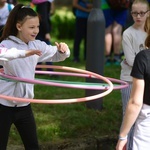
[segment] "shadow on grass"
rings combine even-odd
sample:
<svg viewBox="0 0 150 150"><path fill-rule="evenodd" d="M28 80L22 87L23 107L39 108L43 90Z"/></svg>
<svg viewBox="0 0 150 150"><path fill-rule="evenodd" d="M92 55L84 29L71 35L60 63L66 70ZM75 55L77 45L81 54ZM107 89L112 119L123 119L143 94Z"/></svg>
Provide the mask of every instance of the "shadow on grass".
<svg viewBox="0 0 150 150"><path fill-rule="evenodd" d="M58 141L54 143L55 142L44 143L40 145L40 150L113 150L115 149L116 141L117 143L116 137L105 136L103 137L99 137L80 139L68 140L70 139L63 141L59 141L58 143ZM16 146L12 145L8 147L8 150L23 150L23 146Z"/></svg>

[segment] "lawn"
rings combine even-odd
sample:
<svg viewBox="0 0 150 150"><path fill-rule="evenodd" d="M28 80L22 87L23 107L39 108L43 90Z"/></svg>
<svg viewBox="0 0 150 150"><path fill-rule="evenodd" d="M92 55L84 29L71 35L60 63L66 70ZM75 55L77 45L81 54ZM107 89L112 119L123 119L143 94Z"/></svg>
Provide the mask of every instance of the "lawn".
<svg viewBox="0 0 150 150"><path fill-rule="evenodd" d="M57 145L57 149L63 150L62 145L65 147L68 143L66 142L70 140L73 146L80 141L84 143L88 138L88 145L93 140L107 139L111 138L113 139L117 139L121 122L122 116L122 106L121 99L120 90L113 90L113 92L106 96L100 99L103 103L103 108L101 111L87 108L86 102L69 104L38 104L32 103L32 105L35 117L37 128L38 137L40 145L48 145L54 142L56 146ZM66 99L84 97L85 95L85 90L81 89L64 88L60 87L41 85L35 85L35 98L40 99ZM19 150L19 146L17 149L17 145L21 146L20 150L22 149L22 142L16 128L12 126L10 133L8 145L8 149L13 150L12 145L15 146L14 150ZM36 78L40 78L48 80L60 80L80 82L85 82L85 78L78 77L64 76L60 76L56 77L47 75L36 75ZM71 56L63 62L55 63L53 65L65 66L77 68L81 69L85 69L85 61L81 60L81 63L73 63L73 56L71 52ZM119 79L120 73L120 66L110 66L104 68L104 76L115 78ZM73 45L73 40L55 40L54 36L52 36L52 45L55 41L60 42L66 42L68 45L72 53ZM105 148L96 148L96 150L111 150ZM83 42L80 48L81 48L81 59L83 55L82 51L83 47ZM78 149L73 149L69 148L67 149L63 148L66 150L80 150ZM112 150L114 150L115 143L112 147ZM55 150L52 148L44 148L49 149ZM81 150L85 150L85 148L81 148ZM89 150L95 150L94 149L86 149ZM59 144L63 142L63 145ZM61 145L60 148L58 145Z"/></svg>
<svg viewBox="0 0 150 150"><path fill-rule="evenodd" d="M86 107L86 102L70 104L36 104L32 103L34 113L36 122L39 142L42 145L53 142L56 143L61 141L70 140L93 138L110 137L116 138L119 132L121 122L122 112L122 108L120 90L114 90L113 92L101 99L99 99L103 101L103 108L101 111L90 109ZM35 85L35 98L42 99L61 99L83 97L85 96L85 90L79 89L75 89L58 87L41 85ZM84 82L86 79L78 77L61 76L55 77L51 77L48 75L36 75L36 78L43 78L49 80L49 79L54 80L63 80ZM85 69L85 61L81 61L80 63L76 63L72 62L72 53L71 57L64 61L65 62L54 63L54 65L73 67L81 69ZM119 79L120 70L120 66L111 66L109 67L105 67L104 72L104 76L115 78ZM12 126L9 139L9 145L21 145L22 142L15 127ZM64 40L69 46L72 52L73 40ZM81 52L81 57L83 55Z"/></svg>

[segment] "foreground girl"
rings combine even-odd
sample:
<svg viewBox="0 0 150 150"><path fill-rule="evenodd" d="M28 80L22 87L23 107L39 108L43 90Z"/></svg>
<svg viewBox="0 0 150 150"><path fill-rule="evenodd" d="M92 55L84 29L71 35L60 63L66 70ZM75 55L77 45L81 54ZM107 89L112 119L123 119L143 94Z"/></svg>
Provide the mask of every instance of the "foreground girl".
<svg viewBox="0 0 150 150"><path fill-rule="evenodd" d="M13 61L0 61L0 65L2 65L4 69L5 74L6 74L23 78L34 79L35 73L35 69L38 62L46 62L51 61L56 62L65 60L66 58L70 56L70 51L66 43L62 43L58 44L56 41L56 46L47 45L46 43L35 39L39 31L39 19L37 13L30 8L25 7L21 4L17 4L11 12L9 16L2 36L0 40L2 45L8 49L15 47L16 49L23 50L33 49L34 50L40 50L42 54L40 56L36 55L24 58L12 60ZM10 101L4 99L0 99L0 121L1 119L0 128L0 149L6 150L7 145L9 132L12 124L15 125L20 135L26 150L38 150L39 148L37 137L36 128L35 122L30 103ZM0 80L0 84L1 86L0 90L0 94L16 97L29 98L34 98L34 87L32 84L24 83L9 82Z"/></svg>

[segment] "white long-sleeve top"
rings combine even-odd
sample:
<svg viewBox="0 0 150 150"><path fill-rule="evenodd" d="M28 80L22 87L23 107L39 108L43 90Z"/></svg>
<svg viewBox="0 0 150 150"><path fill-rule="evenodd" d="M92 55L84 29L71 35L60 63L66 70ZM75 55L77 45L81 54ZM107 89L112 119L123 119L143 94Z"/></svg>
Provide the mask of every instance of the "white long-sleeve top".
<svg viewBox="0 0 150 150"><path fill-rule="evenodd" d="M34 79L35 75L35 69L38 62L46 62L50 61L53 62L57 62L65 60L66 58L70 56L70 50L66 51L66 53L60 53L57 48L57 46L52 46L38 40L31 41L27 44L22 41L16 37L14 36L8 36L10 37L6 40L2 41L1 44L5 47L9 49L13 47L14 47L19 50L29 50L29 49L39 50L42 52L42 56L34 55L24 58L20 58L9 61L5 61L1 60L0 65L2 65L4 69L4 73L8 75L20 77L21 78ZM35 85L26 83L18 82L9 82L4 80L0 80L0 86L1 84L0 93L1 94L15 97L28 98L34 98L34 86ZM0 104L7 106L11 106L12 107L17 106L17 107L29 105L25 102L19 102L6 100L0 98Z"/></svg>
<svg viewBox="0 0 150 150"><path fill-rule="evenodd" d="M130 27L126 29L123 33L122 45L124 54L125 55L125 59L121 62L121 72L120 79L125 81L132 82L132 78L130 74L131 72L134 61L136 54L140 52L141 50L145 49L145 40L147 36L147 33L143 31L135 29L133 26L130 26Z"/></svg>

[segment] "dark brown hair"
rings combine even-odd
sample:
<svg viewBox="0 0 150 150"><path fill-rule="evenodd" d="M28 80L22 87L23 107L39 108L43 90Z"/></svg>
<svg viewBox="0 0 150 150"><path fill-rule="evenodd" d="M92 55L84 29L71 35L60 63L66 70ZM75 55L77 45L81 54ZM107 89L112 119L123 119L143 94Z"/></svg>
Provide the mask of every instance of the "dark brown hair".
<svg viewBox="0 0 150 150"><path fill-rule="evenodd" d="M23 23L25 20L27 16L32 17L37 17L38 15L33 9L23 5L24 4L17 4L12 10L9 15L6 23L4 27L3 33L0 39L0 42L5 39L9 37L8 36L12 35L15 36L17 35L18 31L16 27L16 25L19 21L19 23Z"/></svg>

